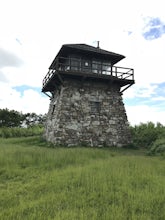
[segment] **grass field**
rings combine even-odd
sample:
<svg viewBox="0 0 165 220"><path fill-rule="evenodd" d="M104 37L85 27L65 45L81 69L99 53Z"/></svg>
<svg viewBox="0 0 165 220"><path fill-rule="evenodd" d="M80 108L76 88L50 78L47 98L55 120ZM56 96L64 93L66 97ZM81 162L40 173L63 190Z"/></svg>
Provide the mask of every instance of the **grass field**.
<svg viewBox="0 0 165 220"><path fill-rule="evenodd" d="M8 219L15 220L36 220L40 219L47 220L51 219L60 220L143 220L165 220L165 160L161 157L156 157L146 156L145 152L138 150L119 149L75 148L57 148L44 147L45 143L40 142L38 137L28 137L24 138L20 138L0 139L0 219L4 220Z"/></svg>

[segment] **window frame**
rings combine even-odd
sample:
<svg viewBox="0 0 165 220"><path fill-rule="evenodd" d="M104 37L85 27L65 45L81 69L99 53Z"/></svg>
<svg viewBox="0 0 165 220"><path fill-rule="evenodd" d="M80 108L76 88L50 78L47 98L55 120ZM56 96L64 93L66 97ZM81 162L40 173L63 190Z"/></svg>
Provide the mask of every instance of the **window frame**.
<svg viewBox="0 0 165 220"><path fill-rule="evenodd" d="M101 102L99 101L90 101L90 112L93 114L100 114L101 110Z"/></svg>

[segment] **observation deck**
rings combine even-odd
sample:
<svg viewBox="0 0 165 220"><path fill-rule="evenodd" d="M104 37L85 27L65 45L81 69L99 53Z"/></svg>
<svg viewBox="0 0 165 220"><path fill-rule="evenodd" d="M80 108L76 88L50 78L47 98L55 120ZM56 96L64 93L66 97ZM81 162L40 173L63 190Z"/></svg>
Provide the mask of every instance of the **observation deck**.
<svg viewBox="0 0 165 220"><path fill-rule="evenodd" d="M64 57L58 57L51 67L46 75L43 80L42 88L42 92L51 92L53 91L55 86L61 84L65 78L68 78L84 80L98 80L111 81L117 83L122 87L128 85L128 87L135 83L134 80L134 69L130 68L121 67L112 65L107 62L103 61L92 61L85 59L72 58L72 57L68 58Z"/></svg>

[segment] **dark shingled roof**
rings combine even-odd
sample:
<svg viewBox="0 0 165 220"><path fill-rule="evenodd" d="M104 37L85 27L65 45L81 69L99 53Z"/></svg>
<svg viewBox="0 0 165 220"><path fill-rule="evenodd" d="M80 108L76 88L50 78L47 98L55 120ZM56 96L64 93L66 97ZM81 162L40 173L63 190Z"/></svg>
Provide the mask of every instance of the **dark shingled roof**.
<svg viewBox="0 0 165 220"><path fill-rule="evenodd" d="M81 44L67 44L63 45L63 46L77 49L86 51L91 52L102 54L107 55L116 56L120 57L125 58L124 56L119 54L107 51L97 47L89 46L91 45Z"/></svg>
<svg viewBox="0 0 165 220"><path fill-rule="evenodd" d="M86 44L64 44L61 48L57 55L53 61L50 67L49 68L53 67L53 65L56 59L57 58L61 56L65 56L64 57L72 53L87 56L93 58L107 60L111 61L111 62L113 65L118 62L124 58L126 57L123 55L108 51L104 50L100 48L91 46Z"/></svg>

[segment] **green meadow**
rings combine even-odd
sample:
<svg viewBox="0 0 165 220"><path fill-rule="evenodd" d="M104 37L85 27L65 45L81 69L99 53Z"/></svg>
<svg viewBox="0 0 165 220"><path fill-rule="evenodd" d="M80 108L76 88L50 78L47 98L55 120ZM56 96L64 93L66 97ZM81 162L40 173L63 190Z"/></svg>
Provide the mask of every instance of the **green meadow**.
<svg viewBox="0 0 165 220"><path fill-rule="evenodd" d="M77 147L71 148L53 147L41 141L39 137L35 136L33 137L27 137L0 139L0 219L5 220L36 220L40 219L47 220L51 219L60 220L158 220L165 220L165 160L163 156L147 156L146 150L115 149L116 148L97 148Z"/></svg>

